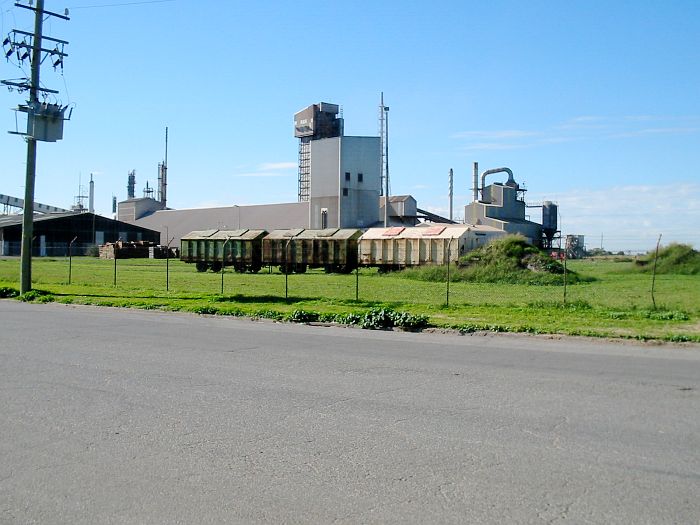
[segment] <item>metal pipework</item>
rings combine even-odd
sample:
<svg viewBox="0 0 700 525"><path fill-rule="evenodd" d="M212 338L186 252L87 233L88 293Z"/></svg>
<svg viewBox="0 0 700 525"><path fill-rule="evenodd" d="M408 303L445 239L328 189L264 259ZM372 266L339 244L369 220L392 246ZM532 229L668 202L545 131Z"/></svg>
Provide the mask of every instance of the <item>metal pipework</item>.
<svg viewBox="0 0 700 525"><path fill-rule="evenodd" d="M512 170L508 168L504 167L499 167L501 168L496 168L487 170L482 173L481 177L481 181L482 199L483 197L483 191L485 187L485 180L487 175L504 172L508 174L508 179L506 184L511 183L515 185L516 184L514 178Z"/></svg>

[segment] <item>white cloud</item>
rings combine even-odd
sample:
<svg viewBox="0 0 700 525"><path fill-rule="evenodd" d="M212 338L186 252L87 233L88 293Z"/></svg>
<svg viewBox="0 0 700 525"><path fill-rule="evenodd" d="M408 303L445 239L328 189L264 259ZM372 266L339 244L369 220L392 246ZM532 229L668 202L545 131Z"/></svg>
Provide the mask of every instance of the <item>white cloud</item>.
<svg viewBox="0 0 700 525"><path fill-rule="evenodd" d="M288 177L294 174L279 172L258 171L256 172L239 173L234 175L236 177L255 177L259 178L270 177Z"/></svg>
<svg viewBox="0 0 700 525"><path fill-rule="evenodd" d="M282 170L295 169L299 166L296 162L273 162L269 163L264 163L259 166L259 170L263 171L274 170Z"/></svg>
<svg viewBox="0 0 700 525"><path fill-rule="evenodd" d="M471 151L472 150L479 150L483 151L490 150L502 150L521 149L529 146L525 144L502 143L494 142L488 143L477 143L465 145L462 149Z"/></svg>
<svg viewBox="0 0 700 525"><path fill-rule="evenodd" d="M280 177L289 177L296 174L297 163L293 162L270 162L266 163L261 163L256 169L234 174L235 177L248 177L257 178Z"/></svg>
<svg viewBox="0 0 700 525"><path fill-rule="evenodd" d="M700 133L700 117L688 116L667 117L667 116L634 115L618 117L592 116L578 116L543 130L471 130L454 133L449 138L461 141L460 151L470 151L507 150L540 147L562 143L594 139L622 140L657 135L684 135ZM650 123L659 124L650 128Z"/></svg>
<svg viewBox="0 0 700 525"><path fill-rule="evenodd" d="M467 131L455 133L451 138L477 138L483 140L491 140L510 139L528 137L540 135L540 132L521 130L498 130L494 131Z"/></svg>
<svg viewBox="0 0 700 525"><path fill-rule="evenodd" d="M617 250L645 251L654 245L659 234L663 234L662 243L681 242L700 246L700 233L696 227L700 222L700 183L683 182L659 185L614 186L597 190L574 189L562 195L530 194L530 201L552 200L558 204L561 218L560 227L565 234L584 234L596 246L602 233L604 249ZM533 216L533 220L539 221L539 217Z"/></svg>

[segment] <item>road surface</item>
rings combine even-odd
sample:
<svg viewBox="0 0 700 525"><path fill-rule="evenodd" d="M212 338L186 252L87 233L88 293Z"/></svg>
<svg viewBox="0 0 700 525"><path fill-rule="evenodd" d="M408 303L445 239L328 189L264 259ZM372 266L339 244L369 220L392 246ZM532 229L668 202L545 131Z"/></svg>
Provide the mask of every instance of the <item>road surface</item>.
<svg viewBox="0 0 700 525"><path fill-rule="evenodd" d="M30 304L5 299L0 302L0 523L605 523L698 523L700 519L700 348L609 343L596 341L515 336L470 336L376 332L348 328L318 327L134 310Z"/></svg>

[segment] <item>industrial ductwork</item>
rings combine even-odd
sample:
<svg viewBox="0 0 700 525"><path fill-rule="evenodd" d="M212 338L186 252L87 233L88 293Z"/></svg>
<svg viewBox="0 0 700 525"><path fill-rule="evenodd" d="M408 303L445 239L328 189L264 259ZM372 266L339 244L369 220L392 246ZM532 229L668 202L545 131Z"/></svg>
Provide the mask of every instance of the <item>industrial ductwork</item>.
<svg viewBox="0 0 700 525"><path fill-rule="evenodd" d="M485 187L485 180L488 175L499 173L503 173L503 172L508 174L508 179L505 184L513 187L518 188L518 186L514 179L513 172L509 168L503 167L495 168L484 171L481 175L481 182L482 200L483 198L483 191Z"/></svg>

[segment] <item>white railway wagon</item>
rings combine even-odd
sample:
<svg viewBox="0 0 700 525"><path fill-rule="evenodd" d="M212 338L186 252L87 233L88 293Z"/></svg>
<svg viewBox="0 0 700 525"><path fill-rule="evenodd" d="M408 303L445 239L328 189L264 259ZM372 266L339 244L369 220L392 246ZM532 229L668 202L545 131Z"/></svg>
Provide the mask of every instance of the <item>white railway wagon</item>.
<svg viewBox="0 0 700 525"><path fill-rule="evenodd" d="M443 265L449 262L456 262L460 256L473 249L488 243L491 239L505 235L503 231L491 227L478 225L434 225L425 227L407 227L371 228L360 237L359 246L360 265L390 268L400 268L424 265Z"/></svg>

